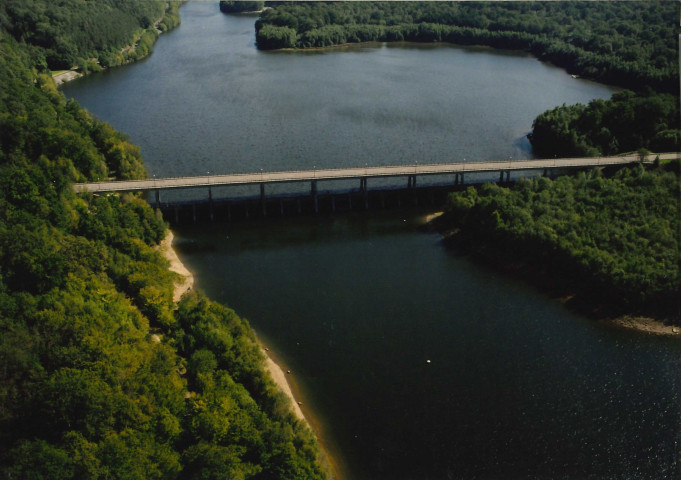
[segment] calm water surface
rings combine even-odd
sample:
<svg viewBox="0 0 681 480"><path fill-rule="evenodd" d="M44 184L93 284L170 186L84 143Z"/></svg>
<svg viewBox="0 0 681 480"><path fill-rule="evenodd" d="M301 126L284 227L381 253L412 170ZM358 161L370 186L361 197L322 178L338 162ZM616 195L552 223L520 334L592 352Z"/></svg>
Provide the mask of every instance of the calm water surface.
<svg viewBox="0 0 681 480"><path fill-rule="evenodd" d="M438 236L417 230L423 212L402 211L179 228L177 235L181 256L197 277L197 286L246 317L292 372L308 406L312 405L326 437L332 437L352 479L555 479L663 479L681 476L681 345L677 340L644 336L609 328L565 311L560 305L443 247ZM190 3L182 8L183 26L161 38L153 55L143 62L72 83L63 89L89 110L129 134L141 147L151 174L160 176L327 167L532 157L525 137L535 116L553 106L609 97L613 88L571 78L565 72L523 54L447 46L369 46L310 53L258 52L254 46L253 17L224 16L213 3Z"/></svg>

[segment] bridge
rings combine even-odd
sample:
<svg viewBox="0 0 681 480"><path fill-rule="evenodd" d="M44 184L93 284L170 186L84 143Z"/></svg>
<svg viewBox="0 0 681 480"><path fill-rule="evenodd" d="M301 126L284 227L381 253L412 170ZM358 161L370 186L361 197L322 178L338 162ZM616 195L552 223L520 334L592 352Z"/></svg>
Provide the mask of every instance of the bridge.
<svg viewBox="0 0 681 480"><path fill-rule="evenodd" d="M499 182L510 181L511 172L524 171L542 171L545 176L550 171L560 169L601 167L616 165L623 165L641 161L641 156L635 152L617 156L601 157L546 159L502 160L475 162L461 162L442 164L423 164L396 166L384 166L284 171L163 178L157 178L141 180L96 182L73 184L76 192L108 193L119 192L155 191L156 207L160 207L160 194L161 190L208 187L209 203L213 203L211 187L245 185L260 185L260 200L265 214L265 188L267 184L305 182L310 182L310 196L314 203L314 211L318 212L317 199L317 181L349 180L359 180L359 190L365 194L365 203L368 189L367 180L373 178L406 177L408 189L415 189L418 176L439 175L453 175L451 186L464 184L464 174L499 172ZM681 154L677 153L648 154L643 161L650 163L657 155L661 159L679 158Z"/></svg>

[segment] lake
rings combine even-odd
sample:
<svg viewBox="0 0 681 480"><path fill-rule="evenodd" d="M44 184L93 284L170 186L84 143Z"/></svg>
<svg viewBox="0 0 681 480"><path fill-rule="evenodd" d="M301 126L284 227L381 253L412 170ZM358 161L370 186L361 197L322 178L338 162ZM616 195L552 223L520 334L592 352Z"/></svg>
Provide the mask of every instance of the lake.
<svg viewBox="0 0 681 480"><path fill-rule="evenodd" d="M561 304L442 246L439 235L420 230L426 210L406 209L177 227L176 235L180 256L197 278L197 287L245 317L288 370L323 443L339 460L348 479L585 479L677 478L681 473L681 343L676 339L654 337L612 328L566 311ZM181 8L182 26L160 38L152 55L144 61L66 84L62 90L90 111L126 133L141 147L150 175L167 176L358 166L533 158L526 136L537 114L556 106L609 97L616 89L580 79L522 53L446 45L374 44L308 52L260 52L254 46L254 17L221 15L217 3L191 2Z"/></svg>

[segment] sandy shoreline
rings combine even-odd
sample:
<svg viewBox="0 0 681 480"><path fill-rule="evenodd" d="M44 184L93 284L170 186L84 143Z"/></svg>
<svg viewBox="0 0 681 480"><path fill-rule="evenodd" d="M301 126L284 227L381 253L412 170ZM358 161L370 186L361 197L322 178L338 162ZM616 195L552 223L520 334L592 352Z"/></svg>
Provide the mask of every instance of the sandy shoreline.
<svg viewBox="0 0 681 480"><path fill-rule="evenodd" d="M57 86L62 85L62 84L83 76L83 74L74 70L68 70L70 71L63 72L52 76L54 81Z"/></svg>
<svg viewBox="0 0 681 480"><path fill-rule="evenodd" d="M625 315L618 318L601 320L601 322L622 328L624 328L655 335L677 336L681 335L681 328L672 325L668 325L654 319L646 317L640 317Z"/></svg>
<svg viewBox="0 0 681 480"><path fill-rule="evenodd" d="M181 279L175 283L173 297L173 302L178 302L184 293L190 290L193 286L194 282L194 278L191 273L180 260L172 246L172 242L174 238L172 231L168 230L167 236L162 241L159 246L161 252L170 263L170 270L180 275ZM297 418L309 424L304 416L287 380L284 371L270 357L261 345L261 349L266 357L266 369L277 386L288 396L291 401L292 409Z"/></svg>
<svg viewBox="0 0 681 480"><path fill-rule="evenodd" d="M159 245L160 250L164 257L169 261L170 265L169 270L180 275L180 279L175 282L173 296L173 300L176 304L179 301L183 294L190 290L193 286L194 282L194 278L190 271L188 270L180 260L172 246L172 242L174 238L173 232L169 230L166 236Z"/></svg>
<svg viewBox="0 0 681 480"><path fill-rule="evenodd" d="M170 263L169 269L173 272L179 274L180 279L174 283L173 301L177 302L181 299L182 295L192 289L194 282L194 278L192 274L181 261L172 247L172 243L174 238L173 232L169 230L166 236L159 245L160 250L163 255ZM261 349L266 358L265 368L270 375L275 384L284 392L291 401L291 408L296 417L307 424L311 428L310 424L304 415L297 400L294 395L284 372L280 366L272 360L265 349L261 344Z"/></svg>

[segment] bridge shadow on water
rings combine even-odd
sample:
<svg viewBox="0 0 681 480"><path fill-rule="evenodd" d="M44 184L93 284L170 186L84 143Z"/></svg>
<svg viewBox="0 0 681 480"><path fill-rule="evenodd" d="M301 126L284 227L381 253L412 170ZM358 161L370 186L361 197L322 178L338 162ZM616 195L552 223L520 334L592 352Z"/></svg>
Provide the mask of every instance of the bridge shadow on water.
<svg viewBox="0 0 681 480"><path fill-rule="evenodd" d="M261 219L317 215L329 215L348 212L395 209L419 206L435 207L444 206L449 193L462 190L471 185L450 185L431 185L408 188L390 188L366 190L356 189L345 191L320 191L315 194L309 193L284 194L266 197L252 196L224 199L200 199L161 203L157 206L161 211L165 220L172 225L184 225L200 223L224 223L246 221L250 219Z"/></svg>

